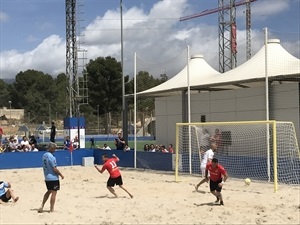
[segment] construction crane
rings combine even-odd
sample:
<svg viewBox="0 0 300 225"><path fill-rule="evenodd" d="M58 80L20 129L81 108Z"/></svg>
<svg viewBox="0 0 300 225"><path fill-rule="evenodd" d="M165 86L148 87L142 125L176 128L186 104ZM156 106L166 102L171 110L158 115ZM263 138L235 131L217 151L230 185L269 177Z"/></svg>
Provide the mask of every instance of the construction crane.
<svg viewBox="0 0 300 225"><path fill-rule="evenodd" d="M219 70L222 74L227 71L236 67L237 61L236 56L237 52L236 33L236 7L246 4L246 48L247 60L251 58L251 10L250 3L258 0L242 0L238 1L232 0L218 0L219 7L217 8L207 10L188 16L181 17L179 21L183 21L219 12L218 23L219 21L219 30L218 28L219 36Z"/></svg>

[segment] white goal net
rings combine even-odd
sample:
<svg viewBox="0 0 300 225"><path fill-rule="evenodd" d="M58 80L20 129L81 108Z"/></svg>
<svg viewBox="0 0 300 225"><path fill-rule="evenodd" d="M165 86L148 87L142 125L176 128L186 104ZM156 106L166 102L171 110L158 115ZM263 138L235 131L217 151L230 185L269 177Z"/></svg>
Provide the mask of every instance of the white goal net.
<svg viewBox="0 0 300 225"><path fill-rule="evenodd" d="M274 182L274 186L276 191L278 183L286 184L290 185L294 184L296 185L300 184L300 165L298 144L295 129L293 123L289 122L267 121L245 121L241 122L222 122L200 123L176 123L176 144L175 177L178 182L180 173L201 174L200 164L202 159L200 148L204 151L208 148L211 142L216 142L218 147L214 157L219 159L219 163L224 166L228 173L231 177L244 179L247 178L254 180Z"/></svg>

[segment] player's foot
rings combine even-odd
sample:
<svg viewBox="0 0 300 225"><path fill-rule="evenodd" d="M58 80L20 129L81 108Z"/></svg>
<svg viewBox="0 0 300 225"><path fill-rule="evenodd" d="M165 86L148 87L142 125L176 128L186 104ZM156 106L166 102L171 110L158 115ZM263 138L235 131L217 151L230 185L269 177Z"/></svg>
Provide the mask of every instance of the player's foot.
<svg viewBox="0 0 300 225"><path fill-rule="evenodd" d="M216 199L215 203L218 203L220 199L218 198L220 197L216 197Z"/></svg>
<svg viewBox="0 0 300 225"><path fill-rule="evenodd" d="M133 195L131 194L129 194L130 198L133 198Z"/></svg>
<svg viewBox="0 0 300 225"><path fill-rule="evenodd" d="M223 205L224 207L224 202L222 201L220 201L220 205Z"/></svg>
<svg viewBox="0 0 300 225"><path fill-rule="evenodd" d="M43 207L41 207L38 209L38 213L42 213L43 211Z"/></svg>
<svg viewBox="0 0 300 225"><path fill-rule="evenodd" d="M12 201L17 202L19 199L19 197L17 197Z"/></svg>
<svg viewBox="0 0 300 225"><path fill-rule="evenodd" d="M195 188L196 191L198 192L199 185L196 185Z"/></svg>

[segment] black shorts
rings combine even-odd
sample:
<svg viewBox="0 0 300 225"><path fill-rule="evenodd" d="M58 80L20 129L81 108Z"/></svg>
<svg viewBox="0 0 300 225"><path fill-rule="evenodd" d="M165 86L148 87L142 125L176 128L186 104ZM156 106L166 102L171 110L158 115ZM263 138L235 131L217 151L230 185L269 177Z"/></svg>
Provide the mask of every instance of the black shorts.
<svg viewBox="0 0 300 225"><path fill-rule="evenodd" d="M4 194L1 196L0 195L0 199L4 202L8 202L11 198L12 197L7 198L6 193Z"/></svg>
<svg viewBox="0 0 300 225"><path fill-rule="evenodd" d="M60 184L59 180L54 180L56 181L45 181L47 189L48 190L53 190L55 191L60 190Z"/></svg>
<svg viewBox="0 0 300 225"><path fill-rule="evenodd" d="M215 181L210 180L210 191L214 191L221 192L222 188L221 186L220 188L218 184L222 182L222 178L221 180L215 182Z"/></svg>
<svg viewBox="0 0 300 225"><path fill-rule="evenodd" d="M123 185L122 176L120 176L116 178L111 178L110 176L107 182L107 186L110 187L114 187L116 185Z"/></svg>

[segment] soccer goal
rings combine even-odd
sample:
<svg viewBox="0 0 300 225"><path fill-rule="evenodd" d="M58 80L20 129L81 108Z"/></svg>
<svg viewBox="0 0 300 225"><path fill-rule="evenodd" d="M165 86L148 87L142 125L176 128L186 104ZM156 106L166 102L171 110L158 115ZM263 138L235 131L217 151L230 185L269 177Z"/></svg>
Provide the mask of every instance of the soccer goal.
<svg viewBox="0 0 300 225"><path fill-rule="evenodd" d="M179 174L183 173L190 174L201 174L200 164L202 158L200 149L207 145L207 135L210 142L214 141L218 143L218 148L215 157L219 159L219 163L225 167L230 177L243 179L248 178L252 180L273 182L275 192L278 188L278 183L290 185L300 185L300 154L294 124L291 122L265 121L242 121L240 122L217 122L195 123L176 123L176 145L175 168L175 180L179 182Z"/></svg>

